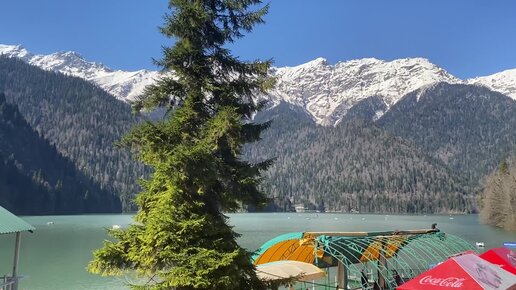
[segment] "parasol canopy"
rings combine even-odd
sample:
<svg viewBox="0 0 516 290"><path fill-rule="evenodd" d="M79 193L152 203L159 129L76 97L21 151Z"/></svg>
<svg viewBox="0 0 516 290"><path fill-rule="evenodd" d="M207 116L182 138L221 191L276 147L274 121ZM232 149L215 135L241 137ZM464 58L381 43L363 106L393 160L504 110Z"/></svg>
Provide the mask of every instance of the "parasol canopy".
<svg viewBox="0 0 516 290"><path fill-rule="evenodd" d="M424 289L433 290L456 289L465 289L470 290L483 289L516 290L516 276L506 271L495 265L488 262L473 254L464 255L453 257L407 282L396 289L401 290L407 290Z"/></svg>
<svg viewBox="0 0 516 290"><path fill-rule="evenodd" d="M346 251L345 256L350 262L354 263L379 260L381 255L387 258L393 257L403 245L407 243L409 238L401 235L383 235L384 232L373 233L370 237L370 233L362 232L345 233L301 232L283 234L265 243L253 256L254 265L258 265L275 261L288 260L298 261L308 263L315 264L316 258L320 262L325 262L328 266L334 265L334 262L328 253L328 247L343 248L352 246L354 250Z"/></svg>
<svg viewBox="0 0 516 290"><path fill-rule="evenodd" d="M319 279L325 277L325 272L321 269L311 264L297 261L279 261L275 262L267 263L256 266L257 275L260 280L267 281L278 280L296 277L298 281L310 281Z"/></svg>
<svg viewBox="0 0 516 290"><path fill-rule="evenodd" d="M489 262L499 266L503 269L516 275L516 252L504 247L496 248L487 251L479 256Z"/></svg>
<svg viewBox="0 0 516 290"><path fill-rule="evenodd" d="M315 259L315 242L313 236L305 235L301 232L294 233L289 233L277 237L264 244L253 257L254 263L256 265L278 261L289 260L303 262L313 264ZM319 250L317 253L323 255L322 251Z"/></svg>

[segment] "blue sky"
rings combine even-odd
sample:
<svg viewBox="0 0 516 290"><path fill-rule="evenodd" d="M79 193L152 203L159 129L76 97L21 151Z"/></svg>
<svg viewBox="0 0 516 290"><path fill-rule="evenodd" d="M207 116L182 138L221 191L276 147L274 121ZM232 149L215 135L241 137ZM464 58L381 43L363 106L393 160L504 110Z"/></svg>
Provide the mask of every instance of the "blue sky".
<svg viewBox="0 0 516 290"><path fill-rule="evenodd" d="M516 0L434 0L430 1L386 0L270 0L271 8L265 19L267 23L259 26L250 34L231 46L233 53L245 60L273 58L276 66L291 66L303 63L318 57L326 57L330 63L358 58L371 57L388 60L407 57L425 57L457 76L463 78L491 74L505 69L516 68ZM157 27L163 23L162 15L167 11L167 0L89 0L85 1L55 0L36 1L26 0L2 0L0 18L0 44L21 44L33 53L44 54L66 50L76 50L88 60L101 62L115 69L134 70L143 68L156 69L150 58L159 58L161 45L171 45L172 41L161 37Z"/></svg>

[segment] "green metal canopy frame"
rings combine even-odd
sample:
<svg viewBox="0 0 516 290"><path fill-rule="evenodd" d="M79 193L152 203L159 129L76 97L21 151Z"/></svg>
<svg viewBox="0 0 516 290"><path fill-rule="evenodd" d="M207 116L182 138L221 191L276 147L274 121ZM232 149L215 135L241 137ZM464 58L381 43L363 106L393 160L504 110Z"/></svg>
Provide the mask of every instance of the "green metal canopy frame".
<svg viewBox="0 0 516 290"><path fill-rule="evenodd" d="M366 279L369 286L376 285L380 289L395 289L399 283L414 277L454 255L467 251L475 251L474 245L456 236L440 232L437 228L428 230L393 231L381 232L316 232L292 233L279 236L264 244L256 253L253 258L256 265L280 260L295 260L312 263L317 266L323 268L337 267L337 285L332 285L332 290L336 286L340 289L350 289L363 287Z"/></svg>

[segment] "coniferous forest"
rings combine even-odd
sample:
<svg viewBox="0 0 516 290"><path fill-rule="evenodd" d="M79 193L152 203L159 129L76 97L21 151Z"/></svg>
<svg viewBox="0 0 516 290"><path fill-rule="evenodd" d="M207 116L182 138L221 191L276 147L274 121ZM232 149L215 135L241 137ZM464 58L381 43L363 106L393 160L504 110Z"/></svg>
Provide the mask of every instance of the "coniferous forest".
<svg viewBox="0 0 516 290"><path fill-rule="evenodd" d="M288 114L279 111L286 108L287 104L283 104L270 111L274 120L271 129L265 132L263 139L260 143L248 147L248 155L253 160L277 157L274 163L266 173L262 186L274 199L281 210L292 210L294 205L301 204L309 209L322 211L399 212L435 213L440 212L475 212L474 191L461 176L451 171L441 160L433 158L425 154L411 143L393 135L372 124L359 119L350 120L333 128L304 124L300 121L288 122L285 118Z"/></svg>
<svg viewBox="0 0 516 290"><path fill-rule="evenodd" d="M271 200L265 210L292 211L297 204L313 210L329 211L391 212L410 213L476 212L480 209L478 201L488 175L515 150L516 142L516 101L485 88L469 85L452 85L441 83L405 96L377 121L372 119L377 106L373 99L351 109L346 117L334 127L318 126L302 108L284 103L259 113L254 122L274 121L260 142L245 147L244 157L255 162L275 157L275 163L264 175L261 187ZM128 150L119 148L116 144L127 131L142 118L131 114L131 107L84 80L42 70L15 59L0 58L0 93L5 94L4 110L18 111L14 132L33 130L33 141L2 134L2 180L1 205L27 214L50 213L113 212L133 210L130 200L139 190L138 180L146 175L146 169L133 158ZM21 143L39 148L43 142L61 161L64 167L48 166L49 160L39 160L28 153L37 149L22 150ZM4 115L2 127L11 124ZM62 167L62 175L52 172Z"/></svg>
<svg viewBox="0 0 516 290"><path fill-rule="evenodd" d="M116 144L132 125L137 124L137 119L131 112L130 106L116 99L101 89L81 79L43 70L27 64L18 59L0 58L0 92L4 93L8 103L16 104L22 116L37 133L55 147L58 152L71 161L77 171L90 178L96 183L100 190L114 194L120 199L124 210L130 210L130 198L138 191L138 178L144 175L144 167L137 163L126 150L119 149ZM109 211L120 211L116 207Z"/></svg>
<svg viewBox="0 0 516 290"><path fill-rule="evenodd" d="M0 204L18 214L59 214L105 212L117 212L121 210L119 198L111 192L102 189L92 178L77 170L73 163L56 150L56 148L32 129L22 116L15 105L7 103L4 94L0 92Z"/></svg>

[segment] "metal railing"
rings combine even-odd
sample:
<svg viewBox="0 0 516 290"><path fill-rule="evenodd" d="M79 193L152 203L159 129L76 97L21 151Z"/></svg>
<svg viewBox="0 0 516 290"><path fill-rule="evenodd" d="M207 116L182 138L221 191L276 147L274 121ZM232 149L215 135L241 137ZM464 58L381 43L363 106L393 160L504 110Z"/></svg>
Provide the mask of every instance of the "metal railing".
<svg viewBox="0 0 516 290"><path fill-rule="evenodd" d="M0 278L0 290L17 290L17 284L19 277L14 277L4 276Z"/></svg>

